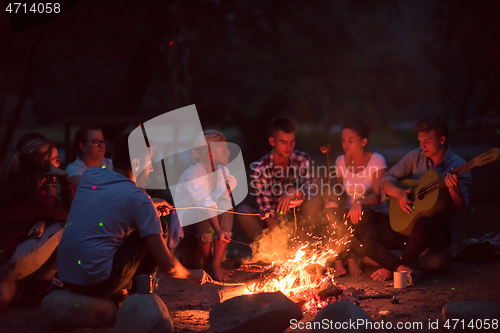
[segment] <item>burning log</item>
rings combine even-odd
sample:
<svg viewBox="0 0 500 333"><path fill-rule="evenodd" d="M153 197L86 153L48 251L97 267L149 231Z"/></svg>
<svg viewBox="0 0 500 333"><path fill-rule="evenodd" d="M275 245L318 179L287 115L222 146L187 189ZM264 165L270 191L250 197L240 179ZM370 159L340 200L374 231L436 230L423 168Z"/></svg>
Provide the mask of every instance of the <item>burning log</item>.
<svg viewBox="0 0 500 333"><path fill-rule="evenodd" d="M218 290L218 295L220 303L221 303L229 299L239 296L244 295L248 293L248 289L246 285L242 285L244 286L239 286L229 287Z"/></svg>
<svg viewBox="0 0 500 333"><path fill-rule="evenodd" d="M325 301L329 297L336 297L340 296L344 292L342 287L335 285L331 279L327 279L323 284L321 284L317 290L317 293L320 299L320 300Z"/></svg>

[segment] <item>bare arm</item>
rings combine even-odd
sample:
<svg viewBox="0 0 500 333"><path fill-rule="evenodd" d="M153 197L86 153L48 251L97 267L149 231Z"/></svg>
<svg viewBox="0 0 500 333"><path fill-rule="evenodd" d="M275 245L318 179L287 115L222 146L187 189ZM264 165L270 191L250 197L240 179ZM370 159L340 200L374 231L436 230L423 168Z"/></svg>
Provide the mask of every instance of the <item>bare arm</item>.
<svg viewBox="0 0 500 333"><path fill-rule="evenodd" d="M445 177L445 182L449 190L450 195L453 203L454 208L460 208L465 206L466 202L459 185L460 181L456 174L448 173Z"/></svg>
<svg viewBox="0 0 500 333"><path fill-rule="evenodd" d="M160 270L171 277L190 280L202 284L210 280L207 274L202 270L188 270L173 256L171 254L167 247L163 238L160 234L154 234L144 237L144 238L148 247L154 258Z"/></svg>
<svg viewBox="0 0 500 333"><path fill-rule="evenodd" d="M359 200L361 204L366 205L374 205L380 203L381 195L381 190L382 190L380 181L386 171L386 169L381 169L376 172L374 172L373 177L373 193L372 193L362 198L356 200Z"/></svg>
<svg viewBox="0 0 500 333"><path fill-rule="evenodd" d="M348 218L350 218L352 223L355 224L362 218L362 214L363 204L368 206L373 205L380 203L381 193L381 189L380 180L387 170L385 168L375 171L372 176L373 180L373 192L370 194L354 200L348 213Z"/></svg>
<svg viewBox="0 0 500 333"><path fill-rule="evenodd" d="M412 210L410 204L413 204L412 203L408 198L407 194L409 193L411 189L410 189L406 191L398 187L395 182L391 180L388 180L383 183L383 187L388 196L392 196L397 198L399 203L402 210L410 214Z"/></svg>
<svg viewBox="0 0 500 333"><path fill-rule="evenodd" d="M209 218L209 221L212 227L216 233L219 240L224 242L228 243L231 239L226 232L223 231L220 227L217 216L213 216Z"/></svg>

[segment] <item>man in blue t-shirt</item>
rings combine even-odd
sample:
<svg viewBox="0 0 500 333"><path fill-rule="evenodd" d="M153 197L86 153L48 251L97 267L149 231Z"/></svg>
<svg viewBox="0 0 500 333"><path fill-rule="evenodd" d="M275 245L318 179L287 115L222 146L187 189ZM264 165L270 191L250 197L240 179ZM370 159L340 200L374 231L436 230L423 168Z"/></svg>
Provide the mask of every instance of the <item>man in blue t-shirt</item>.
<svg viewBox="0 0 500 333"><path fill-rule="evenodd" d="M149 162L133 160L131 164L128 148L128 134L115 143L113 160L114 170L96 167L88 168L82 176L73 202L59 247L57 261L60 280L74 292L94 296L108 296L121 293L135 274L153 274L157 267L170 277L189 279L202 284L212 279L202 270L188 270L171 255L165 243L157 208L161 205L169 205L165 202L153 202L149 196L137 186L132 167L137 171L145 167L140 177L146 179L152 170Z"/></svg>

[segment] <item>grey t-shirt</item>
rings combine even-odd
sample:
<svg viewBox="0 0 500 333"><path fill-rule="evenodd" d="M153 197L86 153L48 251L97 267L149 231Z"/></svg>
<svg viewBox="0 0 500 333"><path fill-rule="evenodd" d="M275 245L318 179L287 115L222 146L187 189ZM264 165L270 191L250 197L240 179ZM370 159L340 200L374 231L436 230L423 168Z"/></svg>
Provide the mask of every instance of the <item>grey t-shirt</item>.
<svg viewBox="0 0 500 333"><path fill-rule="evenodd" d="M82 177L71 207L67 222L58 248L57 262L59 277L62 281L84 286L95 285L107 279L111 273L113 258L119 246L123 244L125 237L135 230L139 231L141 237L156 234L163 234L159 217L150 197L138 187L134 182L113 170L91 167L86 170Z"/></svg>
<svg viewBox="0 0 500 333"><path fill-rule="evenodd" d="M78 157L77 158L77 159L73 162L67 165L66 170L65 170L69 177L72 177L78 175L83 175L83 174L87 169L87 167L83 161ZM112 160L107 158L103 158L100 162L100 166L106 168L113 170Z"/></svg>

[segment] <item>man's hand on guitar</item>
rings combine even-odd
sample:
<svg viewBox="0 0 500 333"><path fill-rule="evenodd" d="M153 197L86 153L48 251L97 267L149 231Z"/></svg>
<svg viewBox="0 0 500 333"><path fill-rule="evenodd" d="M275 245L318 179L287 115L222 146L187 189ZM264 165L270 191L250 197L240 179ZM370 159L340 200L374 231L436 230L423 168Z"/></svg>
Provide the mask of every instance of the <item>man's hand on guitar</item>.
<svg viewBox="0 0 500 333"><path fill-rule="evenodd" d="M448 188L453 204L455 208L459 208L464 207L466 203L460 188L459 185L460 181L457 175L453 173L454 169L453 167L451 170L453 172L445 174L445 183Z"/></svg>
<svg viewBox="0 0 500 333"><path fill-rule="evenodd" d="M348 215L347 217L351 219L352 224L356 224L361 220L362 214L362 205L359 200L355 200L352 205L348 213Z"/></svg>
<svg viewBox="0 0 500 333"><path fill-rule="evenodd" d="M459 180L457 175L452 173L451 173L447 173L445 176L445 180L446 186L450 189L457 187L460 181ZM452 169L452 172L454 171L453 167Z"/></svg>
<svg viewBox="0 0 500 333"><path fill-rule="evenodd" d="M412 212L412 206L413 202L409 200L408 195L408 193L411 193L411 189L406 189L408 190L401 190L397 196L398 201L400 206L403 211L409 214Z"/></svg>

